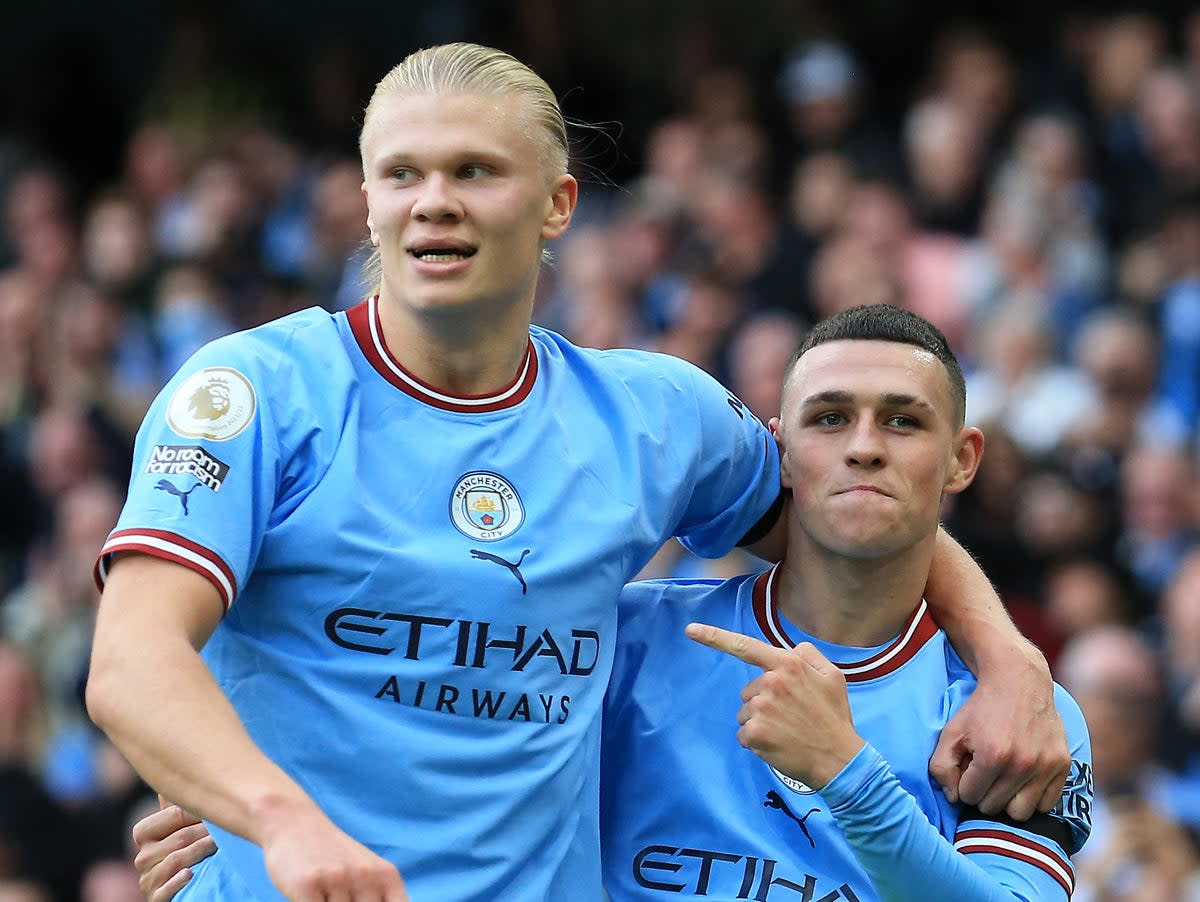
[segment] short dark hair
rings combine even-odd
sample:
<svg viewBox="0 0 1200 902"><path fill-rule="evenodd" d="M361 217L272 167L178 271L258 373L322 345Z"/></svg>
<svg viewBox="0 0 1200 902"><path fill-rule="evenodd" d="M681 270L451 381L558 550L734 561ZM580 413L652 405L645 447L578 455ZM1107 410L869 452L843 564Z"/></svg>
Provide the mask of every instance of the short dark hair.
<svg viewBox="0 0 1200 902"><path fill-rule="evenodd" d="M911 345L931 353L941 361L948 375L957 423L961 425L965 419L966 391L963 371L944 334L933 324L913 312L888 304L874 304L853 307L839 312L817 323L807 334L793 355L785 372L789 376L799 358L816 346L833 341L850 340L867 340L891 342Z"/></svg>

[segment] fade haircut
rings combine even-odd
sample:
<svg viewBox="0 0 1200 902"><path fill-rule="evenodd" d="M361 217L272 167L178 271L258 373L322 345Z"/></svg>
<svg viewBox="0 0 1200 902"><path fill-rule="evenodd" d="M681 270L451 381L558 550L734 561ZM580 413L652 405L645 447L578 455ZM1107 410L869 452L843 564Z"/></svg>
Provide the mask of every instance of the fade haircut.
<svg viewBox="0 0 1200 902"><path fill-rule="evenodd" d="M377 101L388 96L429 96L459 94L520 97L527 103L533 126L542 133L534 138L539 148L539 156L549 175L555 177L568 173L570 154L566 123L554 91L538 74L508 53L478 44L459 42L434 46L413 52L394 67L378 82L365 109L359 143L365 178L367 174L365 147ZM376 247L365 267L368 279L377 286L381 280L382 268L379 251ZM549 251L543 251L543 260L549 261Z"/></svg>
<svg viewBox="0 0 1200 902"><path fill-rule="evenodd" d="M965 419L966 391L963 371L944 334L933 324L913 312L888 304L875 304L858 306L841 311L818 323L809 331L793 355L786 369L785 383L800 357L815 347L832 341L859 340L890 342L910 345L933 354L943 364L949 380L956 424L961 427Z"/></svg>

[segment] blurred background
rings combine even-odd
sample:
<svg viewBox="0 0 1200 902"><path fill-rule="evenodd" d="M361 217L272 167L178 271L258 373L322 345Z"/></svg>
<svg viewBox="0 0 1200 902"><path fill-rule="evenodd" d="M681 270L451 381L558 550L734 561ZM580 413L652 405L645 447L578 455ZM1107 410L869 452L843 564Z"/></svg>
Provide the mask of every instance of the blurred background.
<svg viewBox="0 0 1200 902"><path fill-rule="evenodd" d="M1021 627L1039 644L1087 714L1095 746L1096 833L1080 858L1078 899L1141 902L1200 899L1200 12L1178 3L1110 4L759 0L443 0L435 4L246 0L232 3L48 2L6 6L0 31L0 682L0 902L136 902L128 826L155 802L128 766L88 722L81 703L94 607L93 558L120 511L136 427L151 397L201 343L306 306L342 309L362 299L365 219L355 138L373 83L413 48L450 40L475 40L510 50L549 80L572 119L583 206L541 284L536 320L587 346L656 348L691 360L726 382L763 421L776 413L782 368L809 323L850 304L890 301L918 311L946 331L968 374L970 421L987 429L988 451L976 485L946 510L946 524L984 564ZM646 575L725 575L757 566L747 557L700 562L668 545Z"/></svg>

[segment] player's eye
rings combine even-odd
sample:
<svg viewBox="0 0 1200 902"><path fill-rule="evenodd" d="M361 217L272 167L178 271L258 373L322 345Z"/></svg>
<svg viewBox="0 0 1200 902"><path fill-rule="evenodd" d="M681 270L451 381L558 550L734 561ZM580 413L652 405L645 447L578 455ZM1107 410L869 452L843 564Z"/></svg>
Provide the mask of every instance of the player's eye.
<svg viewBox="0 0 1200 902"><path fill-rule="evenodd" d="M886 424L894 428L909 429L917 428L920 425L918 420L911 416L903 414L897 414L887 418Z"/></svg>
<svg viewBox="0 0 1200 902"><path fill-rule="evenodd" d="M835 411L829 411L816 415L813 419L814 423L821 426L837 426L842 424L847 421L843 414Z"/></svg>
<svg viewBox="0 0 1200 902"><path fill-rule="evenodd" d="M391 174L394 181L405 183L415 181L417 177L414 171L405 167L397 167Z"/></svg>
<svg viewBox="0 0 1200 902"><path fill-rule="evenodd" d="M466 180L475 180L483 177L489 174L490 170L486 167L476 164L468 164L461 167L458 172L459 177Z"/></svg>

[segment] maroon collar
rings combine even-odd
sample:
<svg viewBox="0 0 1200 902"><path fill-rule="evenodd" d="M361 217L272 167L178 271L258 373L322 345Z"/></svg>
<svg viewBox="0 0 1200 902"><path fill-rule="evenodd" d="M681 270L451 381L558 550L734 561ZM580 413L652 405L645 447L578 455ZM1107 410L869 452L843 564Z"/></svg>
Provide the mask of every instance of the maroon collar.
<svg viewBox="0 0 1200 902"><path fill-rule="evenodd" d="M513 407L525 399L533 388L538 372L538 359L533 342L529 340L525 356L515 377L508 385L496 392L482 395L454 395L439 389L420 379L405 369L394 357L386 346L379 318L378 296L374 296L345 311L351 330L363 354L377 372L392 385L420 401L441 409L461 413L486 413Z"/></svg>
<svg viewBox="0 0 1200 902"><path fill-rule="evenodd" d="M924 644L935 635L938 629L929 612L927 604L923 599L903 626L898 637L882 650L862 660L849 662L833 662L842 672L848 682L859 682L878 678L893 672L912 659ZM792 648L796 643L788 634L776 604L775 578L779 570L779 564L757 577L753 590L753 606L756 621L766 641L779 648Z"/></svg>

